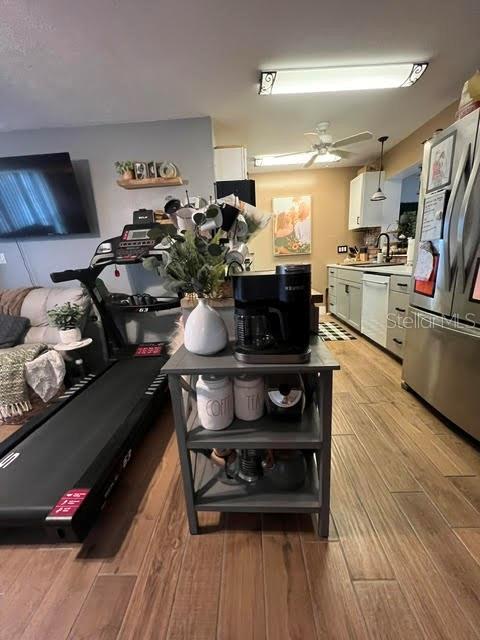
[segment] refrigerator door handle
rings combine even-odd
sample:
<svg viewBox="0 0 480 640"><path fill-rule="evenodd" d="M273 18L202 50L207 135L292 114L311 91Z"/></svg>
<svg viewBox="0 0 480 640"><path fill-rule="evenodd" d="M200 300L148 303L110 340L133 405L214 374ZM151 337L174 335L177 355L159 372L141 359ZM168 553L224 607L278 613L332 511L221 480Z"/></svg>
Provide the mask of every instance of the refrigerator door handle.
<svg viewBox="0 0 480 640"><path fill-rule="evenodd" d="M464 147L450 195L447 206L444 225L445 251L444 272L445 289L450 289L452 285L452 275L456 262L455 258L452 259L452 253L450 245L451 224L454 206L456 201L462 176L465 171L470 154L471 145L470 143Z"/></svg>
<svg viewBox="0 0 480 640"><path fill-rule="evenodd" d="M468 256L465 256L465 242L466 222L470 209L472 196L476 182L479 178L480 168L480 148L476 154L463 199L462 203L461 212L458 223L457 234L457 254L459 262L459 272L461 280L460 284L462 292L464 292L467 284L468 276L476 250L479 238L473 243L473 249Z"/></svg>

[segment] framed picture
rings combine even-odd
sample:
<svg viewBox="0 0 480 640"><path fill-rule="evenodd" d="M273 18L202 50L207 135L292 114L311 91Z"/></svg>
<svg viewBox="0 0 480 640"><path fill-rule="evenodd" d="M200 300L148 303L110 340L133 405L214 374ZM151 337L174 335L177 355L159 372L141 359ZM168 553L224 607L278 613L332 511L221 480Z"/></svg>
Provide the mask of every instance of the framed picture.
<svg viewBox="0 0 480 640"><path fill-rule="evenodd" d="M476 265L475 270L475 276L474 274L472 289L470 297L470 301L480 303L480 258L479 258Z"/></svg>
<svg viewBox="0 0 480 640"><path fill-rule="evenodd" d="M152 162L149 162L147 166L148 170L148 178L154 178L158 177L157 174L156 164L153 160Z"/></svg>
<svg viewBox="0 0 480 640"><path fill-rule="evenodd" d="M430 151L427 185L427 193L448 186L451 181L456 135L456 131L454 131L437 142L433 141Z"/></svg>
<svg viewBox="0 0 480 640"><path fill-rule="evenodd" d="M272 200L273 215L273 251L275 256L311 254L311 196L305 196L277 197Z"/></svg>
<svg viewBox="0 0 480 640"><path fill-rule="evenodd" d="M145 179L149 177L148 171L148 167L146 162L134 162L134 169L135 179L140 180L141 180Z"/></svg>

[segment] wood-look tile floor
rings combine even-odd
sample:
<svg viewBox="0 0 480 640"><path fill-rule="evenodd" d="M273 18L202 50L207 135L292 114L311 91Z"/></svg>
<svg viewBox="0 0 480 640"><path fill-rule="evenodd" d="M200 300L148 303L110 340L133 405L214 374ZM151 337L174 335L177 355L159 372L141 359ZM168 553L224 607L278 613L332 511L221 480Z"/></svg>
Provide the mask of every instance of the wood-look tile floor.
<svg viewBox="0 0 480 640"><path fill-rule="evenodd" d="M34 546L0 533L0 640L123 639L249 640L318 639L459 639L480 638L480 451L446 426L400 386L400 365L363 339L328 344L343 366L334 377L334 433L332 476L332 534L329 542L317 540L308 517L235 515L224 519L213 513L201 519L209 533L194 537L188 535L170 410L166 409L144 442L85 544L60 547ZM8 430L0 427L1 438Z"/></svg>

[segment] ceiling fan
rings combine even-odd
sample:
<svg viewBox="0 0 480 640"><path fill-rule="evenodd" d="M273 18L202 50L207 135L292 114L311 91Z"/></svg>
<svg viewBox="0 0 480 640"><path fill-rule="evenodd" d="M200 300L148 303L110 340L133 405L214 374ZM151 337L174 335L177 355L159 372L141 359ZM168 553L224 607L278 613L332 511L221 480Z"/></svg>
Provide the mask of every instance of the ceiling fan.
<svg viewBox="0 0 480 640"><path fill-rule="evenodd" d="M311 148L306 153L313 153L308 161L304 164L304 168L309 168L316 161L319 156L325 156L325 161L336 161L349 158L355 154L342 148L361 142L372 139L373 135L370 131L360 132L342 139L334 141L332 137L328 132L330 122L321 122L315 127L314 131L304 133L304 135L312 137L312 141ZM298 155L298 151L293 153L284 154L276 157L284 157Z"/></svg>

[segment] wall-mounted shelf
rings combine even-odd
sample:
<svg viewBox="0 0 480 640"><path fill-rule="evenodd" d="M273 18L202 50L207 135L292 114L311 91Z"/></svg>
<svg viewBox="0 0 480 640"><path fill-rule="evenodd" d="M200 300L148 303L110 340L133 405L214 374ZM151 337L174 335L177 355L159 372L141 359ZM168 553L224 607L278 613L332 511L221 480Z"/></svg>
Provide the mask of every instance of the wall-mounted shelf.
<svg viewBox="0 0 480 640"><path fill-rule="evenodd" d="M143 179L117 180L117 184L121 187L128 190L150 188L179 186L183 185L183 181L181 177L167 179L165 178L149 178Z"/></svg>

